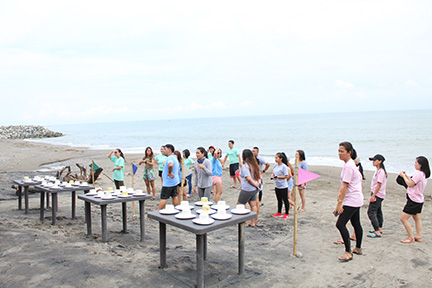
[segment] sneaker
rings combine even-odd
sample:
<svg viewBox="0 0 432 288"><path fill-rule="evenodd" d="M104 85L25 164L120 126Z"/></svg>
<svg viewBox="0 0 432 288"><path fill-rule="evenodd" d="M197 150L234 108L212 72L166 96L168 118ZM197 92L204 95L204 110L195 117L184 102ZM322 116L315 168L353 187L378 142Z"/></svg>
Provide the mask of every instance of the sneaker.
<svg viewBox="0 0 432 288"><path fill-rule="evenodd" d="M281 217L284 215L280 213L275 213L277 214L272 215L272 217Z"/></svg>
<svg viewBox="0 0 432 288"><path fill-rule="evenodd" d="M288 219L289 218L289 214L284 214L283 217L283 219Z"/></svg>

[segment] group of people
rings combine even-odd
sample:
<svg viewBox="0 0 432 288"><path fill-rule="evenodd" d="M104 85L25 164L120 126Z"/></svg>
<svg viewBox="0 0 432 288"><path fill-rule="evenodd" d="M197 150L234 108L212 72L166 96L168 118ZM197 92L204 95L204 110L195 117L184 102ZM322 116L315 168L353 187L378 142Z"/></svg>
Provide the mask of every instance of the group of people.
<svg viewBox="0 0 432 288"><path fill-rule="evenodd" d="M357 157L357 153L350 142L340 142L338 152L340 160L345 162L341 175L341 185L337 197L337 204L334 213L338 218L336 224L337 228L341 234L342 240L334 243L345 245L345 253L338 259L341 261L349 261L353 259L353 254L363 255L361 247L363 235L363 231L360 220L360 209L363 204L362 182L363 177L354 161ZM408 177L405 171L400 172L398 177L397 182L407 188L406 196L407 200L400 218L406 230L408 237L400 242L405 243L422 242L422 232L421 213L424 201L424 192L430 173L430 166L427 158L423 156L416 157L414 168L415 166L416 172L412 177ZM382 154L377 154L369 159L376 169L372 179L371 184L368 213L373 229L369 231L368 237L374 238L378 238L382 237L383 231L383 222L382 203L386 194L387 174L384 164L385 158ZM350 237L349 232L346 226L349 220L354 228L354 235ZM414 236L412 227L408 220L413 217L416 228L416 236ZM350 240L356 240L356 247L351 250Z"/></svg>
<svg viewBox="0 0 432 288"><path fill-rule="evenodd" d="M232 188L241 188L238 199L238 204L249 204L252 211L259 213L259 209L262 204L262 177L270 168L270 163L263 157L259 155L259 148L245 149L240 153L234 146L234 140L229 140L225 158L222 160L222 149L211 146L207 149L199 146L196 150L196 161L192 160L190 151L186 149L181 152L174 149L173 145L169 144L162 146L159 155L155 156L151 147L145 148L145 154L139 165L144 164L143 178L147 189L147 193L152 195L152 199L156 199L154 165L158 165L158 174L161 180L162 186L159 209L163 209L168 199L172 198L173 204L178 205L180 201L180 194L182 199L187 200L193 192L201 197L213 197L215 202L219 201L223 192L222 177L222 170L227 160L229 161L229 172L233 182ZM275 192L278 203L276 213L272 216L287 219L289 215L290 203L294 204L292 200L294 183L293 178L294 170L284 152L278 152L275 157L275 163L271 176L275 183ZM113 179L117 189L124 184L124 155L120 149L112 150L107 157L114 163L113 174ZM304 151L298 150L295 155L299 160L299 166L307 170ZM305 184L301 184L299 188L302 204L300 212L305 211ZM258 218L251 221L248 225L254 227ZM282 206L285 205L285 210L282 214Z"/></svg>
<svg viewBox="0 0 432 288"><path fill-rule="evenodd" d="M234 146L234 141L229 139L226 157L222 161L222 149L211 146L207 150L203 147L197 147L196 152L196 162L190 158L190 152L187 148L180 153L170 143L161 147L161 153L155 157L151 147L146 148L145 155L139 164L145 164L143 177L149 194L155 199L155 174L152 167L157 164L159 168L159 176L162 182L162 187L158 209L163 209L168 199L172 198L173 204L178 205L180 201L180 193L185 201L192 191L202 197L210 197L213 193L214 201L218 202L223 192L222 179L222 169L228 159L230 176L233 180L233 188L237 188L238 182L241 189L237 200L238 204L249 204L252 210L258 214L261 205L263 184L262 177L270 168L270 163L260 156L258 146L251 149L244 149L241 154ZM364 177L355 161L358 157L356 151L350 142L340 142L338 151L339 157L344 163L341 175L341 187L337 195L337 204L333 213L337 217L336 226L340 233L342 239L334 244L345 244L345 253L338 259L342 261L349 261L353 259L353 253L361 255L362 251L361 247L363 235L363 230L360 220L360 209L363 205L362 181ZM405 243L422 242L422 229L421 214L424 201L424 192L430 173L430 167L427 157L420 156L415 159L415 174L410 178L405 171L400 172L397 181L407 189L406 197L407 201L400 218L407 232L407 238L400 242ZM371 238L380 238L383 234L383 220L382 204L386 195L387 175L384 163L385 159L383 155L377 154L369 159L376 169L371 182L368 213L373 229L366 235ZM270 179L274 180L275 190L277 201L277 211L273 216L288 220L290 207L293 203L294 170L284 152L278 152L275 156L275 162ZM107 156L114 163L113 178L117 189L123 185L124 155L120 149L115 149ZM299 164L299 168L308 169L304 151L298 149L295 154ZM306 183L298 186L301 202L300 212L305 211L306 198L305 193ZM348 220L354 228L354 234L350 237L347 227ZM415 237L409 220L412 216L415 223L416 231ZM253 227L258 220L258 216L247 224ZM351 250L351 240L356 240L356 247ZM189 186L187 194L185 186ZM192 185L192 175L194 175L194 180Z"/></svg>

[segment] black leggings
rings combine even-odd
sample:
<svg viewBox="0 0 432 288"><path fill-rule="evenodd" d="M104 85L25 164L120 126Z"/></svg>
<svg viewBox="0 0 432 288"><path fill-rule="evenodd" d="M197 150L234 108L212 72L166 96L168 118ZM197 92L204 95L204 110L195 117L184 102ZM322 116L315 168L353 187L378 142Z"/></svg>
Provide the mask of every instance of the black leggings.
<svg viewBox="0 0 432 288"><path fill-rule="evenodd" d="M284 188L280 189L279 188L275 188L275 191L278 203L278 211L276 212L281 213L282 211L282 201L284 202L285 206L285 214L289 214L289 209L288 192L288 188Z"/></svg>
<svg viewBox="0 0 432 288"><path fill-rule="evenodd" d="M351 247L349 231L346 227L348 220L350 220L355 232L356 236L356 248L361 248L362 241L363 231L360 220L360 207L343 206L344 211L338 218L336 225L337 229L339 230L344 242L345 246L345 251L351 253Z"/></svg>

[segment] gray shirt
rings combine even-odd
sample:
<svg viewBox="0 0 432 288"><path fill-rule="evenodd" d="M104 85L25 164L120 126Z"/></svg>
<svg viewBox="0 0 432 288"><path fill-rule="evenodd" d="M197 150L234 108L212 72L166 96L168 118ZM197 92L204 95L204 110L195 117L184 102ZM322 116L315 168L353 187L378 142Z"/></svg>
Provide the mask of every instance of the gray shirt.
<svg viewBox="0 0 432 288"><path fill-rule="evenodd" d="M265 166L266 164L267 166L268 161L267 161L261 156L260 155L256 156L256 158L260 169L262 172Z"/></svg>
<svg viewBox="0 0 432 288"><path fill-rule="evenodd" d="M273 174L276 176L284 176L288 175L289 171L289 170L288 166L282 163L281 165L275 164L274 168L273 169ZM288 183L286 178L282 179L277 178L276 180L275 178L275 187L279 189L283 189L288 187Z"/></svg>
<svg viewBox="0 0 432 288"><path fill-rule="evenodd" d="M251 177L253 181L257 184L258 184L258 181L255 180L251 174L251 171L248 164L246 163L244 163L240 171L241 183L241 189L245 191L253 191L257 190L257 188L249 183L246 178L247 176Z"/></svg>
<svg viewBox="0 0 432 288"><path fill-rule="evenodd" d="M194 164L194 175L195 173L194 182L194 186L196 186L200 188L205 188L209 187L213 185L212 176L212 165L210 160L206 158L202 164L206 167L202 169L198 167L199 164L197 159Z"/></svg>

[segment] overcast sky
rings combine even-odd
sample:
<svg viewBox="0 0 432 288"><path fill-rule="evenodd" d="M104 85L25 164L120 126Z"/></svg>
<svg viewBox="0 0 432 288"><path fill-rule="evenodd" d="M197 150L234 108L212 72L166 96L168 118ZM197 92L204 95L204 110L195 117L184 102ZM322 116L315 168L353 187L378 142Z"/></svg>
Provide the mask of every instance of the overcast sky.
<svg viewBox="0 0 432 288"><path fill-rule="evenodd" d="M0 125L23 124L56 124L249 115L414 109L432 109L432 1L378 1L334 1L142 1L23 1L0 1L0 93L1 101Z"/></svg>

